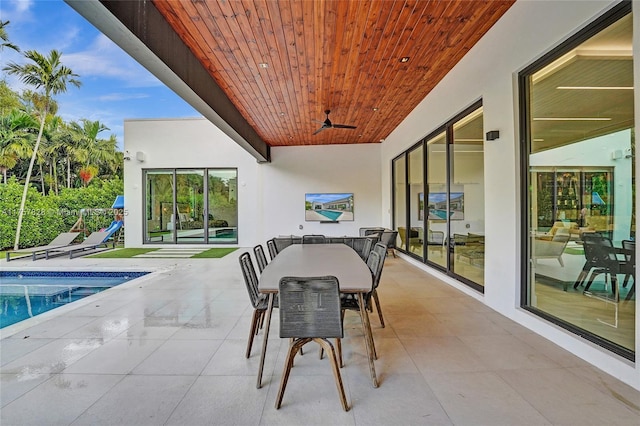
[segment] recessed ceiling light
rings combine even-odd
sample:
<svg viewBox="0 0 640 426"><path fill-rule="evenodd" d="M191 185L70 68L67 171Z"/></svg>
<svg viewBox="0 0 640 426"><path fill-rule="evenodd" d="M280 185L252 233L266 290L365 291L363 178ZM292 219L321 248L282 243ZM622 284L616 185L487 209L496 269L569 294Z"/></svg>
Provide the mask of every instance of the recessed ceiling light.
<svg viewBox="0 0 640 426"><path fill-rule="evenodd" d="M568 90L633 90L633 86L558 86L557 89Z"/></svg>
<svg viewBox="0 0 640 426"><path fill-rule="evenodd" d="M611 118L593 117L541 117L537 118L533 118L534 121L611 121Z"/></svg>
<svg viewBox="0 0 640 426"><path fill-rule="evenodd" d="M400 60L401 63L407 63L409 61L410 57L406 56L404 58L403 56Z"/></svg>
<svg viewBox="0 0 640 426"><path fill-rule="evenodd" d="M264 69L268 68L268 63L260 63L258 64L260 68L264 68Z"/></svg>
<svg viewBox="0 0 640 426"><path fill-rule="evenodd" d="M280 112L279 116L280 115L281 116L285 116L285 113L284 112Z"/></svg>
<svg viewBox="0 0 640 426"><path fill-rule="evenodd" d="M375 107L371 109L374 111L374 112L379 110L377 109L379 108Z"/></svg>

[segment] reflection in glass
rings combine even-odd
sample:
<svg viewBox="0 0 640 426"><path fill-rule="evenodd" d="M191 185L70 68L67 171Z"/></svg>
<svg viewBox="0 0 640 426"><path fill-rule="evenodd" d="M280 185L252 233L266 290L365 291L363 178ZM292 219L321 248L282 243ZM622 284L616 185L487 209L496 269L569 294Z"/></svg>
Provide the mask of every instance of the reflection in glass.
<svg viewBox="0 0 640 426"><path fill-rule="evenodd" d="M585 331L589 337L632 359L635 346L635 300L635 270L628 270L626 259L635 257L635 202L634 157L635 149L633 93L632 16L628 14L560 58L528 76L529 104L529 187L528 244L529 258L525 266L528 270L527 305L555 318L560 322ZM594 248L599 250L615 249L613 256L592 256ZM587 54L605 46L617 46L605 55Z"/></svg>
<svg viewBox="0 0 640 426"><path fill-rule="evenodd" d="M238 214L237 197L237 170L233 169L208 170L208 207L207 211L208 225L208 236L209 242L229 243L233 243L237 242L237 218Z"/></svg>
<svg viewBox="0 0 640 426"><path fill-rule="evenodd" d="M410 217L410 224L408 234L409 251L423 259L424 245L424 215L425 211L424 196L424 163L423 148L421 144L420 146L410 151L408 155L409 167L409 181L408 185L409 189Z"/></svg>
<svg viewBox="0 0 640 426"><path fill-rule="evenodd" d="M394 211L395 229L398 230L398 240L395 245L403 250L407 250L407 237L406 214L406 157L403 155L393 161L394 185Z"/></svg>
<svg viewBox="0 0 640 426"><path fill-rule="evenodd" d="M447 191L446 144L446 133L442 132L431 139L427 141L427 194L426 198L427 230L427 260L445 268L447 267L447 258L445 245L446 241L445 237L447 230L447 220L446 197Z"/></svg>
<svg viewBox="0 0 640 426"><path fill-rule="evenodd" d="M453 124L453 142L450 146L451 156L449 206L450 230L452 245L451 269L454 273L474 282L480 285L484 285L485 244L484 227L484 136L482 107Z"/></svg>
<svg viewBox="0 0 640 426"><path fill-rule="evenodd" d="M176 204L173 219L173 226L176 231L177 239L177 243L204 243L204 170L178 170L176 173Z"/></svg>
<svg viewBox="0 0 640 426"><path fill-rule="evenodd" d="M169 225L173 209L173 171L146 171L146 195L145 230L144 241L150 243L173 242L173 237L172 230Z"/></svg>

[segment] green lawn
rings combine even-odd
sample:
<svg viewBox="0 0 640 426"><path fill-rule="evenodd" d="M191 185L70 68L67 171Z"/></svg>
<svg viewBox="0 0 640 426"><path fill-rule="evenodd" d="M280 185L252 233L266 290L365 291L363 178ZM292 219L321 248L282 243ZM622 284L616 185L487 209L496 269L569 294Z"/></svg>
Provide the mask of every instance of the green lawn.
<svg viewBox="0 0 640 426"><path fill-rule="evenodd" d="M86 257L97 258L131 258L137 255L152 252L158 250L158 248L124 248L120 249L111 250ZM192 258L220 258L237 250L237 248L212 248L200 253L190 257Z"/></svg>
<svg viewBox="0 0 640 426"><path fill-rule="evenodd" d="M233 252L237 250L237 248L212 248L191 257L194 258L220 258L225 256L228 254Z"/></svg>
<svg viewBox="0 0 640 426"><path fill-rule="evenodd" d="M130 258L137 255L146 253L151 252L157 250L157 248L123 248L119 249L111 250L96 254L88 256L86 257L95 258Z"/></svg>

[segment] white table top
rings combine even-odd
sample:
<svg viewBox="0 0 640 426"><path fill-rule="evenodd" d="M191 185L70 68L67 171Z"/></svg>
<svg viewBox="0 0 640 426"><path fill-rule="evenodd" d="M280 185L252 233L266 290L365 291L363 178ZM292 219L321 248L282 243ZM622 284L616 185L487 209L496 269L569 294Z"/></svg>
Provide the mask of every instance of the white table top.
<svg viewBox="0 0 640 426"><path fill-rule="evenodd" d="M338 278L341 292L349 293L368 292L372 290L372 277L368 266L352 248L343 244L293 244L281 251L267 266L262 273L259 280L259 290L264 293L278 292L280 278L287 276L303 277L332 275Z"/></svg>

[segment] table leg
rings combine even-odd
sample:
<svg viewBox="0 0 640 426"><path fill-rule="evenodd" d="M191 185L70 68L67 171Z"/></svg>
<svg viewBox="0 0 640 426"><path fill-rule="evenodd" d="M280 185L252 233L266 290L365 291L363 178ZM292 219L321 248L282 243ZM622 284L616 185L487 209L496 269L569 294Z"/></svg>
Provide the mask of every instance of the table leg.
<svg viewBox="0 0 640 426"><path fill-rule="evenodd" d="M371 328L365 303L363 293L358 293L358 301L360 308L359 310L361 317L365 342L369 364L370 371L373 385L374 389L378 387L378 383L376 374L375 369L374 361L374 357L373 340Z"/></svg>
<svg viewBox="0 0 640 426"><path fill-rule="evenodd" d="M271 316L273 308L274 300L274 293L268 293L268 306L266 316L266 323L264 329L264 334L261 355L259 368L257 380L257 388L260 389L262 385L261 383L267 347L270 325Z"/></svg>

